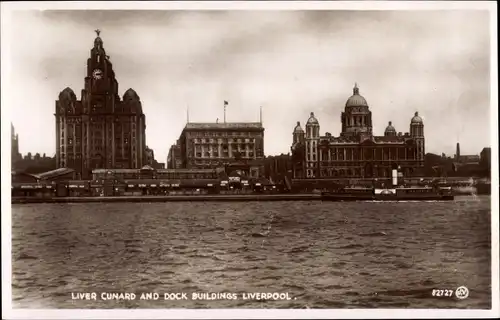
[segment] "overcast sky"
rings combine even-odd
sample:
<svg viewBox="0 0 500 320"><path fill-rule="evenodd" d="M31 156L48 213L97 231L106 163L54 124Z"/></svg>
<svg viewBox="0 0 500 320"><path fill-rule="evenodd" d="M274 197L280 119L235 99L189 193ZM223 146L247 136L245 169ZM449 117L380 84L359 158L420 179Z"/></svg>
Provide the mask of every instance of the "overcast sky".
<svg viewBox="0 0 500 320"><path fill-rule="evenodd" d="M390 120L398 131L408 132L411 118L416 110L425 120L426 152L454 154L457 140L461 143L461 154L477 154L490 143L490 54L489 15L486 11L189 11L27 11L12 15L11 72L9 82L11 90L9 105L12 121L20 137L20 151L53 155L55 151L54 107L59 91L71 86L79 99L86 72L86 62L95 38L94 29L99 28L106 52L111 56L121 95L129 88L133 88L141 98L147 122L146 139L159 161L165 161L170 145L175 142L186 122L186 110L189 105L190 122L215 122L216 118L223 119L223 101L228 100L227 121L259 121L259 106L263 106L263 117L265 129L265 154L289 153L293 130L297 120L303 125L311 112L315 113L321 125L321 133L330 132L337 137L341 129L340 115L356 81L362 94L367 100L373 115L374 133L381 136Z"/></svg>

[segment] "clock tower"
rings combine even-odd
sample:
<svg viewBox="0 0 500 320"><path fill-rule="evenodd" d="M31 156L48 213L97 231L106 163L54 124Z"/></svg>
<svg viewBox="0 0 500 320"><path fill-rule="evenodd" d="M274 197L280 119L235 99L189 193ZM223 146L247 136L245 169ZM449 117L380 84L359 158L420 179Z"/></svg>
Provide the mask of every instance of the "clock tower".
<svg viewBox="0 0 500 320"><path fill-rule="evenodd" d="M56 161L58 167L64 167L73 168L82 179L91 179L93 169L116 168L141 168L145 162L146 154L145 127L145 118L139 96L132 89L128 89L122 100L118 93L118 85L110 58L105 52L99 30L95 30L97 36L90 51L84 83L84 87L81 93L81 101L77 99L72 89L66 88L60 93L59 98L56 102Z"/></svg>
<svg viewBox="0 0 500 320"><path fill-rule="evenodd" d="M118 93L118 85L113 68L112 64L107 56L103 46L103 42L99 35L100 35L100 30L94 30L97 34L93 47L90 51L90 57L87 61L87 74L85 78L85 87L82 93L85 103L84 108L88 110L91 113L111 113L115 111L115 106L120 100Z"/></svg>

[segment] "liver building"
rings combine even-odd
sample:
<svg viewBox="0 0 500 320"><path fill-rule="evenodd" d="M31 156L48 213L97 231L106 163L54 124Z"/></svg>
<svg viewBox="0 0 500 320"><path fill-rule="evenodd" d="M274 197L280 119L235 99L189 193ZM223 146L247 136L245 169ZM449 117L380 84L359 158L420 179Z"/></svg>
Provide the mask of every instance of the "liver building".
<svg viewBox="0 0 500 320"><path fill-rule="evenodd" d="M341 116L342 129L340 134L337 138L329 133L320 136L320 124L312 111L305 125L305 132L298 121L293 133L292 155L294 179L304 178L376 178L381 177L390 178L392 168L397 168L406 176L411 176L419 167L423 167L425 152L424 123L417 111L411 119L408 133L397 132L391 121L389 121L383 136L378 136L373 135L372 113L366 100L359 92L359 88L355 84L352 96L348 98Z"/></svg>
<svg viewBox="0 0 500 320"><path fill-rule="evenodd" d="M145 135L146 121L139 96L133 89L127 89L122 100L118 94L118 85L110 58L106 53L103 46L103 42L99 35L100 31L96 30L97 36L94 41L93 47L90 51L90 57L87 61L87 69L84 88L81 92L81 98L79 101L71 88L67 88L60 92L55 108L56 132L56 159L57 167L65 167L74 169L80 179L90 179L92 169L103 168L141 168L146 161L146 144Z"/></svg>

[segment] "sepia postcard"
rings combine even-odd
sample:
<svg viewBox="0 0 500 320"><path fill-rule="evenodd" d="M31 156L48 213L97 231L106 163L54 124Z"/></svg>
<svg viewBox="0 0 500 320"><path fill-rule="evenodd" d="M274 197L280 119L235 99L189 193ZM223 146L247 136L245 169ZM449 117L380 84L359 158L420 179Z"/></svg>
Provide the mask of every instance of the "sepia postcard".
<svg viewBox="0 0 500 320"><path fill-rule="evenodd" d="M195 318L499 318L499 228L497 2L467 1L242 1L82 2L1 2L2 240L2 315L4 319Z"/></svg>

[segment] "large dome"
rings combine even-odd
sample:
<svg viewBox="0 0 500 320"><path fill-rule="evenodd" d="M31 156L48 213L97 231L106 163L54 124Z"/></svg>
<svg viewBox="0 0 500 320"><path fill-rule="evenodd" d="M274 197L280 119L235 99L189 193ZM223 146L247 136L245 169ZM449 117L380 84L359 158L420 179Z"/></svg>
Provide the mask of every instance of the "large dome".
<svg viewBox="0 0 500 320"><path fill-rule="evenodd" d="M356 83L353 89L353 95L347 99L345 107L368 107L368 104L365 98L359 94L359 89L357 85Z"/></svg>

